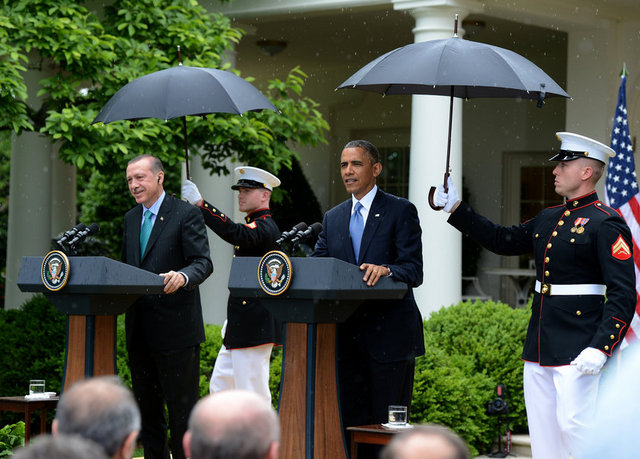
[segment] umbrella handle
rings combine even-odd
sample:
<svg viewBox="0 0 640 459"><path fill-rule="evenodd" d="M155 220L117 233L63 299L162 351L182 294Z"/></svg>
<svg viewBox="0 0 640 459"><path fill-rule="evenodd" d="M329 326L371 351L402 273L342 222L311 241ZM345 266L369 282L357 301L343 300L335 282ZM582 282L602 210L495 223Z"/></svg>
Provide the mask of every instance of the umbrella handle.
<svg viewBox="0 0 640 459"><path fill-rule="evenodd" d="M437 211L442 210L444 207L439 206L435 205L434 196L436 191L436 187L431 186L428 197L430 207L434 210ZM450 175L448 171L444 174L443 188L444 187L444 192L448 192L448 178Z"/></svg>
<svg viewBox="0 0 640 459"><path fill-rule="evenodd" d="M434 196L436 191L436 187L432 186L430 189L428 197L429 201L429 204L432 209L436 211L442 210L445 207L436 206L434 200Z"/></svg>

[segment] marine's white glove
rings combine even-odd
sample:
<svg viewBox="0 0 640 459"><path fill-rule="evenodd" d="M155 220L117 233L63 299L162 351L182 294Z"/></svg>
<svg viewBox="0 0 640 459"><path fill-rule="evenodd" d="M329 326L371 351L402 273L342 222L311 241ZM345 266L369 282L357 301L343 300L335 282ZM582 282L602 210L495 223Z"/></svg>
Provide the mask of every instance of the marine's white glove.
<svg viewBox="0 0 640 459"><path fill-rule="evenodd" d="M590 347L583 350L571 363L571 365L576 365L578 371L587 375L595 375L599 374L608 357L602 352L597 349Z"/></svg>
<svg viewBox="0 0 640 459"><path fill-rule="evenodd" d="M203 199L196 185L191 181L187 179L183 182L182 189L182 198L194 205L199 205Z"/></svg>
<svg viewBox="0 0 640 459"><path fill-rule="evenodd" d="M450 176L447 180L448 189L448 193L445 193L443 184L438 185L436 194L435 199L435 204L439 207L443 207L445 211L450 213L455 204L460 200L456 189Z"/></svg>

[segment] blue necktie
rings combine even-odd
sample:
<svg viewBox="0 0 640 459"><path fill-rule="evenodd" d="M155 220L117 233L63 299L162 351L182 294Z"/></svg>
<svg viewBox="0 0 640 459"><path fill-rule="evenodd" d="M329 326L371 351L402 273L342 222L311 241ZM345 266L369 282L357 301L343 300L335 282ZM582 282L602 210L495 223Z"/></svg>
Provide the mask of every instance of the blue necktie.
<svg viewBox="0 0 640 459"><path fill-rule="evenodd" d="M352 215L350 221L349 229L355 255L356 261L357 262L359 258L359 254L363 231L364 229L364 223L362 215L359 210L364 206L358 201L355 205L353 214Z"/></svg>
<svg viewBox="0 0 640 459"><path fill-rule="evenodd" d="M151 233L153 224L151 219L153 214L150 210L146 210L144 216L144 220L141 228L140 235L140 256L142 257L144 254L149 237Z"/></svg>

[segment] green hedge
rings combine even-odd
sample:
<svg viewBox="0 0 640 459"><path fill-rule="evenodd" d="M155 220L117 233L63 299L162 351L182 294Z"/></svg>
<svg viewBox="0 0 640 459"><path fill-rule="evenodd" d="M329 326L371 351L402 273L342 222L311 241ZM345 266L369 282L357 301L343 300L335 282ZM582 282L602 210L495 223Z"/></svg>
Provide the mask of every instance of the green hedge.
<svg viewBox="0 0 640 459"><path fill-rule="evenodd" d="M433 422L449 426L465 438L474 453L489 451L492 443L497 437L497 417L486 415L486 403L496 398L496 384L503 383L507 389L505 398L509 404L509 420L511 429L516 432L527 432L527 428L522 387L522 372L523 364L520 358L528 321L530 309L514 309L507 305L500 303L478 301L474 303L465 302L436 311L424 323L426 353L416 361L416 369L411 419L414 423Z"/></svg>
<svg viewBox="0 0 640 459"><path fill-rule="evenodd" d="M513 432L527 432L522 390L522 363L520 356L530 309L513 309L507 305L488 301L472 303L464 302L435 312L424 322L426 354L416 360L416 368L411 423L434 422L449 426L465 438L474 453L488 452L497 435L497 418L486 414L486 403L496 398L496 385L502 382L507 388L507 398L510 410L509 421ZM37 296L18 310L0 310L0 395L23 395L27 390L28 379L45 378L48 390L59 392L64 364L64 345L66 330L66 317L60 313L42 296ZM208 394L210 376L221 345L220 326L206 325L206 342L201 346L200 396ZM119 376L130 386L131 379L127 361L123 314L118 317L117 342L117 363ZM283 348L277 346L272 354L270 386L274 406L278 405ZM1 413L0 426L17 422L22 418L19 413Z"/></svg>

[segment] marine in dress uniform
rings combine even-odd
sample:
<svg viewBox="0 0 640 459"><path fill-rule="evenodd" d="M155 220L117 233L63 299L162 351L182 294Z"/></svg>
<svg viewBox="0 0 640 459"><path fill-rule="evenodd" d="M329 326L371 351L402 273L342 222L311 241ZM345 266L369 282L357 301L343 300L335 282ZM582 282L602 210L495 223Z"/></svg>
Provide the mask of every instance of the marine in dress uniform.
<svg viewBox="0 0 640 459"><path fill-rule="evenodd" d="M447 221L460 231L470 235L490 251L502 255L534 254L537 276L530 320L523 351L525 400L534 458L544 459L581 457L581 447L586 444L587 429L593 417L601 368L623 339L633 316L636 301L635 274L632 252L633 244L629 228L617 211L603 204L598 198L594 187L609 157L616 153L608 147L587 137L561 131L557 136L562 143L560 152L549 160L559 162L554 171L556 192L565 198L565 204L547 208L531 219L517 226L505 227L497 225L474 212L469 205L460 201L450 180L448 194L440 184L435 202L452 214Z"/></svg>
<svg viewBox="0 0 640 459"><path fill-rule="evenodd" d="M223 345L216 360L210 383L210 389L212 393L227 389L244 389L259 393L269 400L271 399L268 383L270 355L274 344L281 344L281 326L257 299L229 296L227 306L227 320L223 329ZM212 204L203 200L195 184L187 179L184 183L182 190L183 197L200 208L207 226L225 241L234 245L234 256L244 256L261 257L269 251L278 249L276 242L281 233L272 217L269 207L270 194L273 188L279 186L280 182L278 178L266 171L255 167L244 166L234 169L239 181L230 188L239 191L239 209L247 213L244 223L234 223L228 215Z"/></svg>

